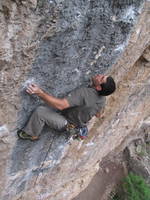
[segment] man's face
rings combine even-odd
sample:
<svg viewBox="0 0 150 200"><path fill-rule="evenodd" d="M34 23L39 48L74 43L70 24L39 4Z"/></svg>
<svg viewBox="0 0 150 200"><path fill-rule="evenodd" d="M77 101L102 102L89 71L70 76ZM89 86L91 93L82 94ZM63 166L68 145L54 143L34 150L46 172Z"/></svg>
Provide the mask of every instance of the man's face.
<svg viewBox="0 0 150 200"><path fill-rule="evenodd" d="M93 76L92 79L93 86L96 87L102 84L102 83L106 83L107 79L108 76L100 74Z"/></svg>

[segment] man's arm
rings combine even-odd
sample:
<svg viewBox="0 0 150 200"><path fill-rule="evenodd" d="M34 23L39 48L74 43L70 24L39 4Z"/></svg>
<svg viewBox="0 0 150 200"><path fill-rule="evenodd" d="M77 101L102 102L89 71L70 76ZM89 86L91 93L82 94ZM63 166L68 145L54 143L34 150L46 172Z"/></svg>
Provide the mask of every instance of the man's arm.
<svg viewBox="0 0 150 200"><path fill-rule="evenodd" d="M60 99L62 98L57 98L53 96L48 94L41 89L36 85L34 84L30 84L32 85L29 85L26 91L27 93L32 94L36 94L38 96L47 103L51 106L60 110L62 110L66 108L70 107L69 102L68 103L67 99L64 98Z"/></svg>
<svg viewBox="0 0 150 200"><path fill-rule="evenodd" d="M103 118L104 116L104 109L102 109L102 110L96 113L95 116L98 118Z"/></svg>

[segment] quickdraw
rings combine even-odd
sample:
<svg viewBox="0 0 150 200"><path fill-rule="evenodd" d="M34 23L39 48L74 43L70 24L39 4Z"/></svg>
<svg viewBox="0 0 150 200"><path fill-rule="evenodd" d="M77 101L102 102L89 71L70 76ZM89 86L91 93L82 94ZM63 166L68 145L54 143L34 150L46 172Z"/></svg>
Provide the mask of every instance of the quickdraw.
<svg viewBox="0 0 150 200"><path fill-rule="evenodd" d="M66 128L66 129L69 133L69 134L73 136L73 139L81 139L82 140L87 138L88 134L88 130L87 126L80 127L76 127L72 124L68 124Z"/></svg>

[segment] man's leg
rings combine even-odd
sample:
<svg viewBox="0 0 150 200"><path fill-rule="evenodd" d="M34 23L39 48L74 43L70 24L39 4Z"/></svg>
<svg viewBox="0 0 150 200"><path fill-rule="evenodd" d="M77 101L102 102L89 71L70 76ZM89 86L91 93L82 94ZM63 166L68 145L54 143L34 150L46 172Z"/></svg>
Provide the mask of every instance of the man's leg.
<svg viewBox="0 0 150 200"><path fill-rule="evenodd" d="M24 132L31 136L39 136L42 130L44 125L46 124L52 128L55 129L59 130L63 129L66 125L67 123L67 119L66 121L65 117L53 110L49 107L43 106L39 106L33 113L30 118L27 124L23 129Z"/></svg>

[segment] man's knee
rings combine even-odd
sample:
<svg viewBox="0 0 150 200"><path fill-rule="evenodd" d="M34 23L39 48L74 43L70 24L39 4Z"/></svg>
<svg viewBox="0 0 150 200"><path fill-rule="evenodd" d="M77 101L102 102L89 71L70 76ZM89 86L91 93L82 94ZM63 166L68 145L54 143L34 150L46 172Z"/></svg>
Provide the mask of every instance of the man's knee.
<svg viewBox="0 0 150 200"><path fill-rule="evenodd" d="M62 130L66 127L67 123L67 120L64 118L58 118L60 119L56 119L54 122L54 125L52 126L56 127L54 128L58 130Z"/></svg>
<svg viewBox="0 0 150 200"><path fill-rule="evenodd" d="M39 116L43 116L46 112L47 108L44 106L38 106L34 112L35 114Z"/></svg>

